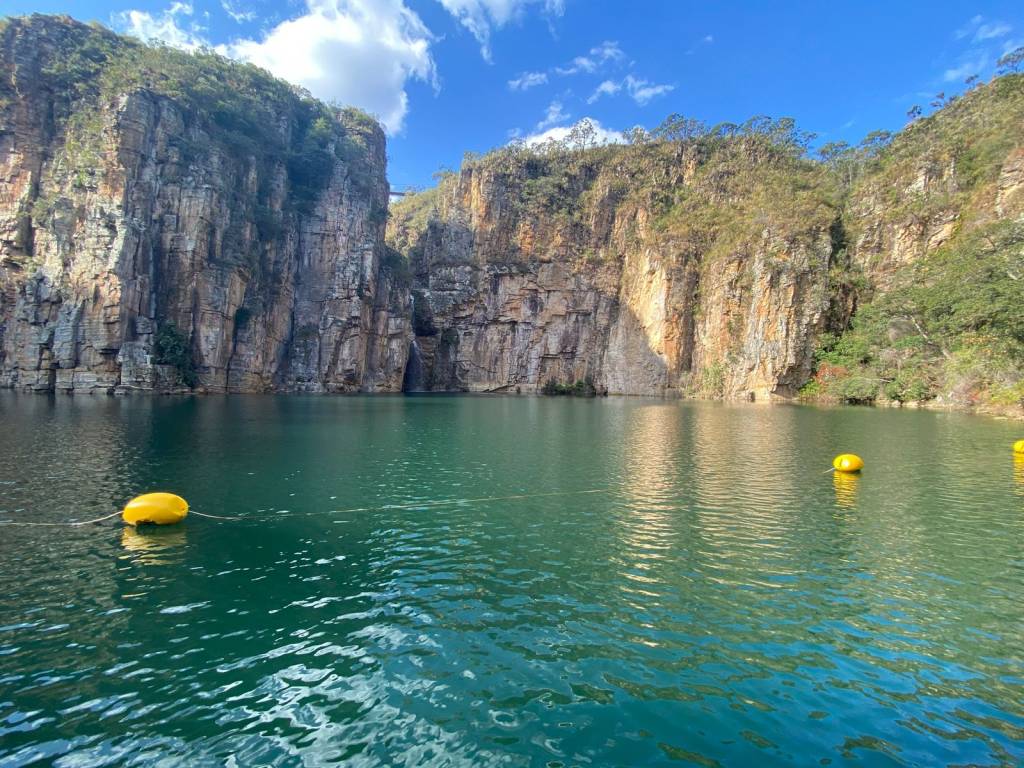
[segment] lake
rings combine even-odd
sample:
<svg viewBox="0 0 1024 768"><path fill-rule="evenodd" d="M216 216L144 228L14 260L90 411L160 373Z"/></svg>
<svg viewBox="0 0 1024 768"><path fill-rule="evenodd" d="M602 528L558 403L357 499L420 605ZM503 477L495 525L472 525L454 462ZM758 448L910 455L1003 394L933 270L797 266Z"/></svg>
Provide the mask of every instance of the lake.
<svg viewBox="0 0 1024 768"><path fill-rule="evenodd" d="M179 526L135 531L115 519L81 527L0 526L0 765L378 766L771 765L1016 765L1024 761L1024 463L1014 463L1010 444L1024 436L1024 425L958 414L857 408L739 405L650 400L464 396L107 398L34 396L0 393L0 520L58 522L109 515L142 491L173 490L215 520L192 515ZM827 474L835 453L863 455L867 466L860 478Z"/></svg>

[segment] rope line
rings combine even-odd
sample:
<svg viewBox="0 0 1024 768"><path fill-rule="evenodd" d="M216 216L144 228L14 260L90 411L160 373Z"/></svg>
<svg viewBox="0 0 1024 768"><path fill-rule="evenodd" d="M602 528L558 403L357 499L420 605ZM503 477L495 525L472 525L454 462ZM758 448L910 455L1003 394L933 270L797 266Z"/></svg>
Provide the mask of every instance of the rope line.
<svg viewBox="0 0 1024 768"><path fill-rule="evenodd" d="M40 527L71 527L88 525L104 521L117 516L121 515L121 511L117 511L108 515L90 520L65 522L37 522L6 520L0 520L0 525L14 525Z"/></svg>
<svg viewBox="0 0 1024 768"><path fill-rule="evenodd" d="M214 515L206 513L199 512L195 510L190 509L188 514L211 519L222 520L227 520L231 521L244 518L230 516L222 516Z"/></svg>
<svg viewBox="0 0 1024 768"><path fill-rule="evenodd" d="M517 500L532 498L607 493L613 490L603 488L575 491L565 491L458 499L430 500L401 504L384 505L312 512L290 512L256 516L223 516L205 513L190 509L188 514L210 519L233 522L246 521L273 520L282 518L390 510L397 510L452 505L490 501ZM36 522L12 520L0 520L0 525L10 525L40 527L77 527L101 522L121 515L121 510L92 520L64 522Z"/></svg>
<svg viewBox="0 0 1024 768"><path fill-rule="evenodd" d="M612 489L590 489L577 491L560 491L540 493L455 499L431 500L401 504L395 504L309 512L290 512L256 516L241 515L228 517L211 515L190 510L190 514L222 520L235 521L250 521L269 520L296 517L341 514L376 511L411 509L425 507L432 507L489 501L518 500L530 498L607 493Z"/></svg>

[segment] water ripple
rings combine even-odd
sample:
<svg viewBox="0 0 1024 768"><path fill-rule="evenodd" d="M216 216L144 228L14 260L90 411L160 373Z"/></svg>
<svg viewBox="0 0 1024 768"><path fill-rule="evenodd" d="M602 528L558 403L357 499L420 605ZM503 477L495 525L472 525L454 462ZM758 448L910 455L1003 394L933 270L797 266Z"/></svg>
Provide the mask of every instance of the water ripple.
<svg viewBox="0 0 1024 768"><path fill-rule="evenodd" d="M1019 465L999 458L1013 435L1012 425L945 414L681 404L639 400L586 402L524 398L327 398L51 399L2 396L0 402L8 440L0 449L0 508L5 518L55 519L103 515L139 490L172 485L202 511L239 516L234 524L193 518L173 530L137 531L109 523L78 529L5 528L0 596L0 765L566 765L691 763L730 766L807 764L1016 765L1024 761L1023 484ZM846 449L866 455L869 469L858 479L824 475L830 456ZM607 489L599 494L537 496L585 489Z"/></svg>

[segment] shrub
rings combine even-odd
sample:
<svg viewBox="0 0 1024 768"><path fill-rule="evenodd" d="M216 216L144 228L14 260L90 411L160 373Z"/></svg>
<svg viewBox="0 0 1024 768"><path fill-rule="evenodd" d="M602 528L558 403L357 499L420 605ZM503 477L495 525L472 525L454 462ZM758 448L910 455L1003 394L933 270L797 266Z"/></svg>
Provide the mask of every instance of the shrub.
<svg viewBox="0 0 1024 768"><path fill-rule="evenodd" d="M587 376L582 380L578 380L570 384L561 384L553 377L548 379L544 384L541 389L542 394L552 396L596 397L598 393L591 376Z"/></svg>
<svg viewBox="0 0 1024 768"><path fill-rule="evenodd" d="M154 363L173 366L177 370L181 382L190 388L194 388L198 382L195 366L192 357L189 337L177 328L175 324L170 322L163 325L156 334L154 341Z"/></svg>

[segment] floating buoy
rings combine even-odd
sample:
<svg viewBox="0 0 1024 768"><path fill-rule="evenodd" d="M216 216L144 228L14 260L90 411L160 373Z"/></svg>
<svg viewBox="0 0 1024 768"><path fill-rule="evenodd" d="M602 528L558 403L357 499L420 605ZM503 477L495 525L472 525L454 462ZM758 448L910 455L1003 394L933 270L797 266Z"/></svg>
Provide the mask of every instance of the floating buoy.
<svg viewBox="0 0 1024 768"><path fill-rule="evenodd" d="M177 523L184 519L189 512L188 503L182 498L174 494L162 492L143 494L131 500L122 511L122 516L125 522L133 526L144 523L150 523L158 525L167 525Z"/></svg>
<svg viewBox="0 0 1024 768"><path fill-rule="evenodd" d="M842 454L835 457L833 461L833 467L836 471L841 472L853 473L860 472L864 466L863 460L858 456L854 454Z"/></svg>
<svg viewBox="0 0 1024 768"><path fill-rule="evenodd" d="M1024 439L1016 441L1013 448L1015 453L1020 454L1024 454Z"/></svg>

